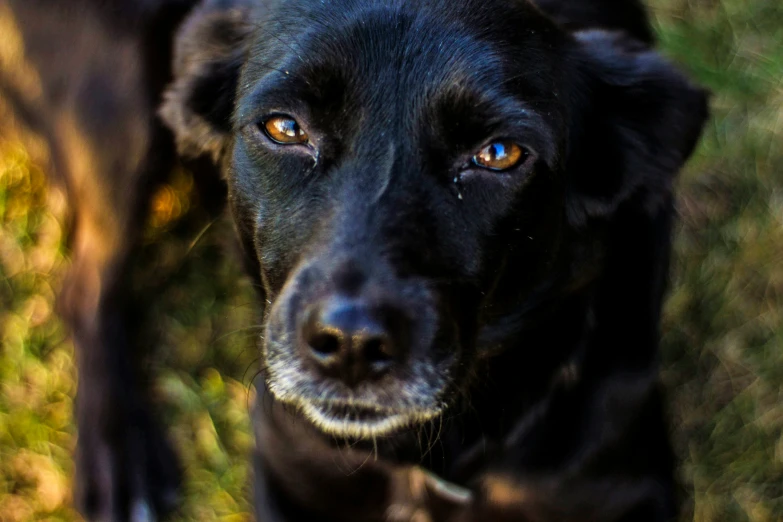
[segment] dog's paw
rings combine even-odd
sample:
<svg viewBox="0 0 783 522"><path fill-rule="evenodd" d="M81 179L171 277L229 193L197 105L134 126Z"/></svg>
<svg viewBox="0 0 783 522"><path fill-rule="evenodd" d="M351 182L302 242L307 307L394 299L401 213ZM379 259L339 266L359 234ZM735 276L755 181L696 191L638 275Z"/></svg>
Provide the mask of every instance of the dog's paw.
<svg viewBox="0 0 783 522"><path fill-rule="evenodd" d="M471 520L466 517L469 512L473 502L473 493L469 490L455 484L450 483L425 469L415 466L395 471L392 477L391 501L386 510L385 517L386 522L452 522Z"/></svg>
<svg viewBox="0 0 783 522"><path fill-rule="evenodd" d="M175 454L158 425L153 422L149 414L145 412L132 415L109 436L101 429L99 423L81 418L77 445L76 466L76 505L87 520L105 522L157 522L176 507L181 479L181 471Z"/></svg>

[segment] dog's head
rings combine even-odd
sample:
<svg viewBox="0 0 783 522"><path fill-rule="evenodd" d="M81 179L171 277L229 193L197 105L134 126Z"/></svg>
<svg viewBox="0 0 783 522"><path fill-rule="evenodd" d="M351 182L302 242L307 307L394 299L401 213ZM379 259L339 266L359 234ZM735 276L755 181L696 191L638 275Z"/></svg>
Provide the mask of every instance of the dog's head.
<svg viewBox="0 0 783 522"><path fill-rule="evenodd" d="M274 5L225 0L206 3L181 30L175 76L162 111L184 154L210 153L222 167L230 187L230 204L240 236L260 278L267 303L263 356L267 386L276 399L297 408L319 429L334 436L375 437L437 417L469 380L476 361L489 354L515 333L506 319L519 314L564 265L563 237L593 221L609 219L617 206L635 196L652 213L668 195L672 177L692 149L706 113L704 96L654 53L617 35L600 32L569 34L523 0L390 2L370 0L332 1L291 0Z"/></svg>

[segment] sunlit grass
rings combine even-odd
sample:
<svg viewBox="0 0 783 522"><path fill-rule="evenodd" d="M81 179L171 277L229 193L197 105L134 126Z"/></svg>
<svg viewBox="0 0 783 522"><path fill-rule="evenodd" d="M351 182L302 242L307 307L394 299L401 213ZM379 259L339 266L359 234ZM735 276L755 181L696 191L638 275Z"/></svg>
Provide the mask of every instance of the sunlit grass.
<svg viewBox="0 0 783 522"><path fill-rule="evenodd" d="M75 389L71 347L53 310L54 295L64 263L60 223L50 209L61 205L48 205L45 176L40 169L31 164L24 148L0 141L0 338L2 342L0 355L0 519L12 521L32 520L43 513L56 519L73 519L74 513L68 508L70 497L71 454L73 447L72 400Z"/></svg>
<svg viewBox="0 0 783 522"><path fill-rule="evenodd" d="M682 519L700 522L765 522L783 520L783 5L777 0L654 0L653 5L664 51L713 91L713 115L704 140L679 182L681 220L677 229L671 291L664 324L663 377L669 391L675 442L682 460L682 480L693 493L691 508ZM255 371L253 294L232 251L230 224L201 215L190 176L178 171L153 199L144 249L138 254L139 273L131 274L147 307L150 326L149 343L160 347L150 364L156 375L157 407L167 421L186 470L185 501L179 518L190 520L245 520L249 518L247 454L252 447L247 410L250 379ZM55 295L68 264L63 196L48 188L43 166L31 160L24 148L11 141L0 142L0 521L79 520L70 506L74 430L72 414L76 383L72 345L55 311ZM192 225L182 225L182 216L196 212Z"/></svg>
<svg viewBox="0 0 783 522"><path fill-rule="evenodd" d="M196 234L175 230L177 218L187 211L192 199L192 178L180 171L154 197L147 232L148 245L139 254L139 292L161 291L163 298L147 298L152 326L148 339L161 347L149 363L157 375L157 409L170 422L170 436L174 440L186 470L185 501L179 516L185 520L249 520L247 456L253 445L248 423L249 383L254 371L253 325L252 293L241 277L242 269L231 252L231 228L224 220L214 224L193 244ZM73 399L76 388L73 347L63 325L54 312L55 294L68 265L63 224L66 220L61 192L47 189L47 179L19 144L0 140L0 379L0 520L9 522L35 520L79 520L71 505L74 444Z"/></svg>

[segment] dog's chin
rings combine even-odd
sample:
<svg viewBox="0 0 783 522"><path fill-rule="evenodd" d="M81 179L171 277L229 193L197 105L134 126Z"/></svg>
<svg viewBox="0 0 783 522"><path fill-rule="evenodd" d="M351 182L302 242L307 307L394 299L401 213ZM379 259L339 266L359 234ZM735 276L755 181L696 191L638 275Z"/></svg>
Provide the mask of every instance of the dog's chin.
<svg viewBox="0 0 783 522"><path fill-rule="evenodd" d="M422 425L437 417L441 412L437 410L425 411L398 411L379 407L372 405L351 404L337 401L309 401L305 400L299 403L300 415L322 433L329 436L342 439L363 440L370 440L393 435L402 431Z"/></svg>

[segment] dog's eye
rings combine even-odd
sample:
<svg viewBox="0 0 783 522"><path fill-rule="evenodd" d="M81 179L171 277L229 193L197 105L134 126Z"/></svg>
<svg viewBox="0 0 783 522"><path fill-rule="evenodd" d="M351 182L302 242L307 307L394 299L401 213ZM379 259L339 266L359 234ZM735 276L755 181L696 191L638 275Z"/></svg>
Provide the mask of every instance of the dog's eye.
<svg viewBox="0 0 783 522"><path fill-rule="evenodd" d="M515 166L525 159L528 155L527 151L518 145L510 141L498 141L490 144L485 147L472 158L473 163L478 166L492 170L501 171L509 169Z"/></svg>
<svg viewBox="0 0 783 522"><path fill-rule="evenodd" d="M273 116L263 122L262 126L264 131L270 139L279 144L300 144L308 142L308 135L293 118L286 116Z"/></svg>

